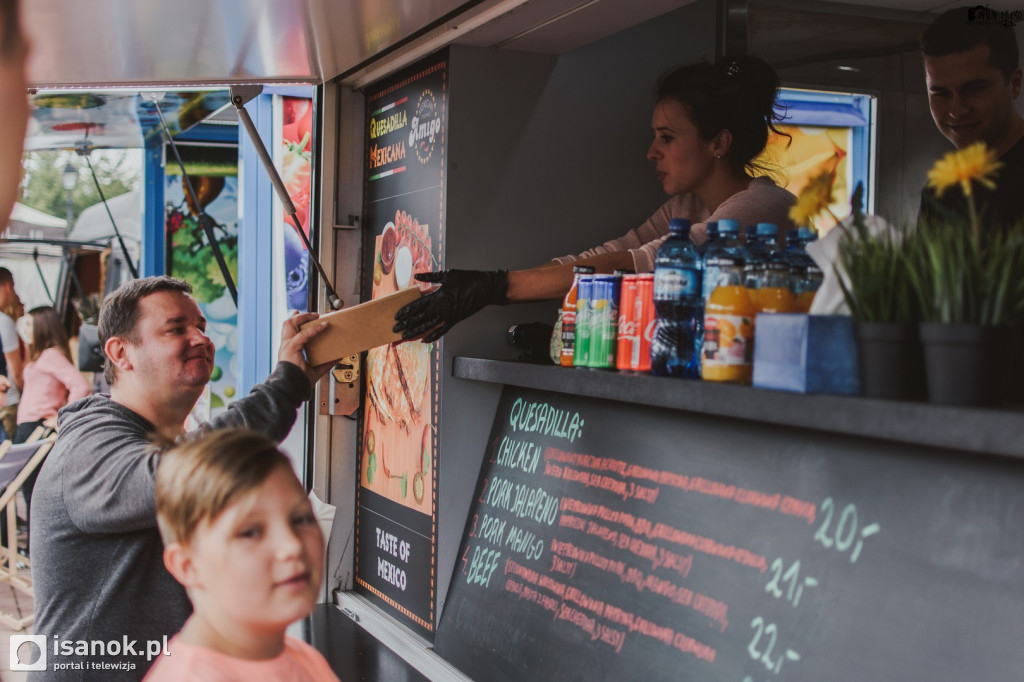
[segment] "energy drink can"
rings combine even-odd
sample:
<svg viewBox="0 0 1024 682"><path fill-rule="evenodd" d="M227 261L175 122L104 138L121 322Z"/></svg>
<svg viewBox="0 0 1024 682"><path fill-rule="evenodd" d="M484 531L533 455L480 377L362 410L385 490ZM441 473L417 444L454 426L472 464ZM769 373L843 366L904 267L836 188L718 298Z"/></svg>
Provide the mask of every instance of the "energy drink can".
<svg viewBox="0 0 1024 682"><path fill-rule="evenodd" d="M577 293L577 305L575 327L575 341L573 367L588 367L590 360L590 350L591 326L590 322L591 312L590 299L592 294L594 275L580 274Z"/></svg>
<svg viewBox="0 0 1024 682"><path fill-rule="evenodd" d="M614 368L616 363L616 336L618 321L618 307L620 278L613 275L600 275L595 277L590 302L591 313L590 318L590 349L589 366L593 368Z"/></svg>

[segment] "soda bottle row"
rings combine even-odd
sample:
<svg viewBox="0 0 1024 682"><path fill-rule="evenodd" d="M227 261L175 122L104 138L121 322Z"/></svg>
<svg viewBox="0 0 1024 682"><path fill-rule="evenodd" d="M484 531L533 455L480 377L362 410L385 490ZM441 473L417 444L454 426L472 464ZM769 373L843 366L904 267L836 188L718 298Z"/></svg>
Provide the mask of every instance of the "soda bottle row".
<svg viewBox="0 0 1024 682"><path fill-rule="evenodd" d="M573 283L564 300L559 319L558 362L564 366L649 371L656 375L744 383L751 383L755 320L758 313L806 311L821 281L821 271L803 249L816 235L807 228L787 233L787 248L779 248L777 226L761 222L742 240L738 222L729 219L708 223L708 240L699 251L689 239L690 221L672 218L668 235L656 254L654 275L640 275L618 271L614 275L596 274L591 266L575 266Z"/></svg>
<svg viewBox="0 0 1024 682"><path fill-rule="evenodd" d="M562 366L646 371L650 369L650 341L654 322L653 275L619 271L611 275L594 273L594 268L587 266L575 266L573 283L563 302L556 328L557 339L552 338L552 359Z"/></svg>

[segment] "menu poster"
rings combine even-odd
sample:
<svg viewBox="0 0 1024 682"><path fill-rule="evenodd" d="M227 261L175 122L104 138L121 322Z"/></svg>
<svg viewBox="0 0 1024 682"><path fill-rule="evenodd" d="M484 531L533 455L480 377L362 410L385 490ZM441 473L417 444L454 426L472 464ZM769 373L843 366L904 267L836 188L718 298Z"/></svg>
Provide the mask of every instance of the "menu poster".
<svg viewBox="0 0 1024 682"><path fill-rule="evenodd" d="M435 621L438 409L439 345L409 342L375 348L367 352L365 374L366 391L360 434L356 561L356 585L425 636L432 636ZM444 167L446 135L447 61L444 54L432 57L366 92L366 149L363 250L366 289L373 299L416 284L414 274L440 270L444 212Z"/></svg>
<svg viewBox="0 0 1024 682"><path fill-rule="evenodd" d="M806 681L1020 679L1024 664L1024 550L1022 465L1016 460L972 457L819 434L811 438L792 430L524 389L506 388L497 412L447 600L435 639L435 651L476 680L718 680L731 682Z"/></svg>

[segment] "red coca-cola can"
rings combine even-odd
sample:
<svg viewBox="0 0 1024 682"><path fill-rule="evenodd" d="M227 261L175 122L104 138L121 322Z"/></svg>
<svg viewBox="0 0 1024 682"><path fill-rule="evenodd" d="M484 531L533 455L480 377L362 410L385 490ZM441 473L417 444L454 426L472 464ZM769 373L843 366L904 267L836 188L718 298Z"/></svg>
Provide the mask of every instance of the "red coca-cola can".
<svg viewBox="0 0 1024 682"><path fill-rule="evenodd" d="M623 276L619 314L619 336L616 358L616 368L621 370L650 371L650 346L655 318L653 298L653 274L641 274Z"/></svg>
<svg viewBox="0 0 1024 682"><path fill-rule="evenodd" d="M651 343L656 319L654 303L654 274L643 274L638 276L638 285L635 305L637 312L638 327L641 331L637 346L634 350L633 358L634 362L634 369L638 371L650 371L651 367L650 354Z"/></svg>
<svg viewBox="0 0 1024 682"><path fill-rule="evenodd" d="M636 324L633 318L637 288L637 274L624 274L621 281L618 317L618 335L616 355L616 368L620 370L629 370L633 369L631 361L633 348L636 341Z"/></svg>

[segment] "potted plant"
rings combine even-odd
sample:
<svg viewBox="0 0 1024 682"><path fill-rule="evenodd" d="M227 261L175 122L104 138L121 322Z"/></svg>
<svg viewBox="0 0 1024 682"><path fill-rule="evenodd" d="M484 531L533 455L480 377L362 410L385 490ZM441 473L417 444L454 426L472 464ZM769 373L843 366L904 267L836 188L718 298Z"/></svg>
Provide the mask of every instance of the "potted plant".
<svg viewBox="0 0 1024 682"><path fill-rule="evenodd" d="M869 227L862 209L863 188L859 183L851 199L851 217L838 225L842 231L839 239L837 258L834 268L846 303L855 321L860 364L862 394L869 397L896 399L915 399L923 397L924 382L917 328L918 310L912 288L906 253L909 231L906 227L891 228L883 223Z"/></svg>
<svg viewBox="0 0 1024 682"><path fill-rule="evenodd" d="M908 269L921 313L920 333L924 348L929 400L936 403L966 405L995 405L1003 398L1000 373L1014 353L1010 352L1011 330L1020 322L1024 295L1024 225L984 225L984 211L975 205L972 187L975 183L993 187L1000 165L993 152L980 143L945 155L929 172L929 185L939 196L955 187L964 194L968 215L941 214L921 223L908 243L907 256Z"/></svg>

